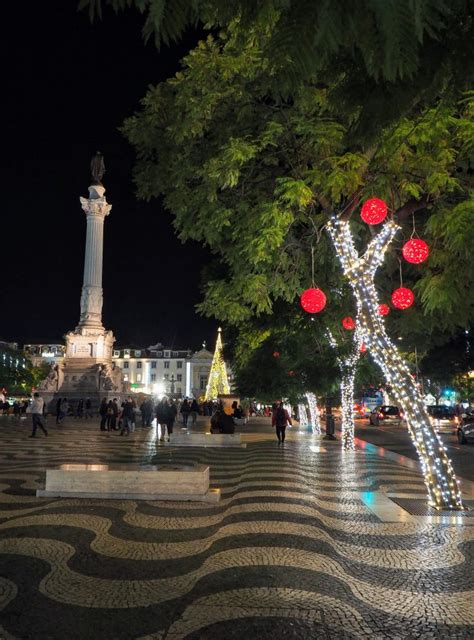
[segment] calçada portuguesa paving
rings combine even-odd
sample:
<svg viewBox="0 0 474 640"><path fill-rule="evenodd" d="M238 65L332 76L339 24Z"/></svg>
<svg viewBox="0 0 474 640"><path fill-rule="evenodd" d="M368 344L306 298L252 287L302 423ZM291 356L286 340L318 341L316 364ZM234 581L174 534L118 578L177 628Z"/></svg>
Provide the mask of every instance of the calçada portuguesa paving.
<svg viewBox="0 0 474 640"><path fill-rule="evenodd" d="M162 447L155 439L155 429L137 427L131 438L100 432L96 421L80 422L72 419L57 428L49 418L49 436L28 439L30 421L0 418L0 639L196 639L391 638L474 638L474 602L472 584L473 518L438 519L412 516L395 505L393 513L385 511L388 494L419 495L425 493L420 473L374 447L359 447L355 453L342 453L340 443L328 442L295 428L290 430L284 448L277 445L267 419L258 418L241 429L248 448L234 449ZM34 492L44 484L45 469L67 462L202 463L210 465L212 487L221 488L221 501L216 504L147 501L37 498Z"/></svg>

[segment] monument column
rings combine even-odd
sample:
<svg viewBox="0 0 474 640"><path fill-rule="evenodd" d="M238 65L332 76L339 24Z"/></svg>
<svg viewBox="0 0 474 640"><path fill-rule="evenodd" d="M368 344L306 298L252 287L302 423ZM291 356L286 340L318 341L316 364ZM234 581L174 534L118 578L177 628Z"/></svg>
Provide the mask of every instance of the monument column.
<svg viewBox="0 0 474 640"><path fill-rule="evenodd" d="M82 207L87 217L87 228L83 283L81 297L81 310L79 327L85 327L102 329L102 309L103 301L102 278L103 256L103 235L105 217L110 213L111 205L107 203L105 196L105 188L101 185L96 184L89 187L89 198L80 198Z"/></svg>

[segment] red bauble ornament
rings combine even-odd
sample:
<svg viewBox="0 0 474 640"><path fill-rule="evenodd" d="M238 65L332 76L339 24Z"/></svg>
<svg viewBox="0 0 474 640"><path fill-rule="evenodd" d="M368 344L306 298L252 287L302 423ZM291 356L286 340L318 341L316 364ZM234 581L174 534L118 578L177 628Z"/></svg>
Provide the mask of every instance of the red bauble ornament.
<svg viewBox="0 0 474 640"><path fill-rule="evenodd" d="M414 300L414 296L413 292L409 289L404 287L400 287L393 292L391 297L394 307L398 308L403 310L409 308L413 304Z"/></svg>
<svg viewBox="0 0 474 640"><path fill-rule="evenodd" d="M311 314L318 313L323 310L326 304L326 296L323 291L317 288L309 288L303 292L300 298L300 302L303 309L307 312Z"/></svg>
<svg viewBox="0 0 474 640"><path fill-rule="evenodd" d="M288 373L288 374L290 377L294 377L295 376L295 372L292 370L291 369Z"/></svg>
<svg viewBox="0 0 474 640"><path fill-rule="evenodd" d="M364 343L362 343L360 348L360 352L362 353L366 352L366 347Z"/></svg>
<svg viewBox="0 0 474 640"><path fill-rule="evenodd" d="M278 358L280 357L280 353L276 351L274 353L273 351L273 356L274 358Z"/></svg>
<svg viewBox="0 0 474 640"><path fill-rule="evenodd" d="M385 202L380 199L374 198L366 201L363 205L361 209L361 217L364 222L371 225L378 224L382 222L386 218L387 214L387 206Z"/></svg>
<svg viewBox="0 0 474 640"><path fill-rule="evenodd" d="M343 317L342 323L343 327L347 330L353 330L355 327L355 322L352 317L345 317L344 319Z"/></svg>
<svg viewBox="0 0 474 640"><path fill-rule="evenodd" d="M379 304L378 307L378 311L379 315L384 316L388 315L390 312L390 308L388 305L384 304Z"/></svg>
<svg viewBox="0 0 474 640"><path fill-rule="evenodd" d="M426 242L422 240L418 239L413 239L406 242L402 249L402 253L404 258L407 262L415 264L419 264L423 262L428 258L429 254L429 248Z"/></svg>

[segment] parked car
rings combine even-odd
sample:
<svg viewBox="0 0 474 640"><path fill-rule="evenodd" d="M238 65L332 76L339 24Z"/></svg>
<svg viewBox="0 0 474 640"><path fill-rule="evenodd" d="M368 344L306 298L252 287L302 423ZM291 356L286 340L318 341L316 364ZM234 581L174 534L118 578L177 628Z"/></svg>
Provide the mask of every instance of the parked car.
<svg viewBox="0 0 474 640"><path fill-rule="evenodd" d="M432 425L437 432L456 433L459 425L459 419L456 415L454 409L445 405L431 405L426 407L430 417L430 421Z"/></svg>
<svg viewBox="0 0 474 640"><path fill-rule="evenodd" d="M400 425L403 419L403 412L396 406L386 405L382 405L377 407L370 413L369 418L369 423L375 426L379 426L381 424L393 424Z"/></svg>
<svg viewBox="0 0 474 640"><path fill-rule="evenodd" d="M458 440L460 444L466 444L469 442L474 442L474 413L463 415L457 430L457 434Z"/></svg>

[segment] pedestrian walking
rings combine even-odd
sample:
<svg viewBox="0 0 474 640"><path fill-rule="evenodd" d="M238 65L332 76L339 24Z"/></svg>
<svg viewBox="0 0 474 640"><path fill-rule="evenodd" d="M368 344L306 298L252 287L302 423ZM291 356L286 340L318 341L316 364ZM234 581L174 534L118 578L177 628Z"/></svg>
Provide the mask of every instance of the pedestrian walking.
<svg viewBox="0 0 474 640"><path fill-rule="evenodd" d="M45 427L43 414L44 410L44 400L40 396L38 392L35 391L31 408L32 420L32 434L28 437L32 438L36 437L36 432L39 426L46 436L48 436L48 432Z"/></svg>
<svg viewBox="0 0 474 640"><path fill-rule="evenodd" d="M272 420L272 426L276 426L276 433L278 440L278 444L284 444L285 438L286 426L292 424L291 419L286 409L284 409L283 402L279 402L276 408L273 413Z"/></svg>
<svg viewBox="0 0 474 640"><path fill-rule="evenodd" d="M177 413L177 409L175 404L172 402L168 404L166 414L166 424L168 435L168 443L170 440L173 432L173 428Z"/></svg>
<svg viewBox="0 0 474 640"><path fill-rule="evenodd" d="M184 426L187 426L189 415L190 415L191 407L187 398L185 398L181 406L181 412Z"/></svg>

